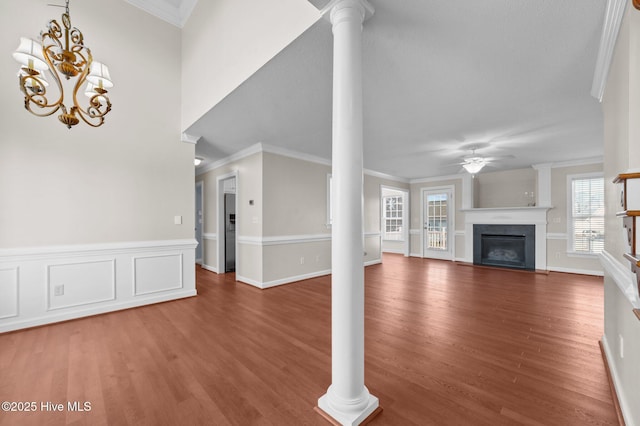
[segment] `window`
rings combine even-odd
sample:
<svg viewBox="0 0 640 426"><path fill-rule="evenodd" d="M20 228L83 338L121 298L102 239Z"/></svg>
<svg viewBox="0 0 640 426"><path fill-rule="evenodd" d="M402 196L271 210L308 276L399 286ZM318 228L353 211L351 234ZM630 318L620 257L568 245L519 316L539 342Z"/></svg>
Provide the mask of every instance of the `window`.
<svg viewBox="0 0 640 426"><path fill-rule="evenodd" d="M384 209L384 232L383 239L390 240L402 241L403 237L402 233L403 227L403 195L395 195L393 196L387 196L383 197Z"/></svg>
<svg viewBox="0 0 640 426"><path fill-rule="evenodd" d="M570 213L570 251L581 254L596 254L601 252L604 247L604 180L602 175L595 176L592 175L588 176L570 176L571 204Z"/></svg>

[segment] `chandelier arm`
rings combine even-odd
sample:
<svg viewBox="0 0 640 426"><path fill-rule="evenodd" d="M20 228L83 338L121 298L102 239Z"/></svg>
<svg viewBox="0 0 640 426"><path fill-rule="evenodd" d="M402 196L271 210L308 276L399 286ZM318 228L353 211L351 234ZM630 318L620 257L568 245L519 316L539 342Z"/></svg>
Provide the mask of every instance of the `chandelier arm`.
<svg viewBox="0 0 640 426"><path fill-rule="evenodd" d="M56 112L60 108L60 104L54 105L49 105L46 96L46 86L35 76L28 75L20 77L20 88L25 96L24 103L27 110L36 116L43 117L49 116ZM48 108L53 108L42 113L38 112L32 108L31 104L34 104L41 109ZM28 88L28 81L31 81L32 87L35 82L40 90L36 92Z"/></svg>
<svg viewBox="0 0 640 426"><path fill-rule="evenodd" d="M90 65L93 60L92 56L89 50L86 48L88 57L84 58L89 65L83 69L74 88L73 95L73 99L74 105L81 119L87 124L93 127L98 127L102 125L104 121L104 117L111 109L111 104L105 92L104 94L97 93L90 98L88 108L82 108L79 103L77 97L78 92L82 86L84 84L89 73ZM106 105L102 105L101 99L105 99ZM100 111L103 106L107 109Z"/></svg>

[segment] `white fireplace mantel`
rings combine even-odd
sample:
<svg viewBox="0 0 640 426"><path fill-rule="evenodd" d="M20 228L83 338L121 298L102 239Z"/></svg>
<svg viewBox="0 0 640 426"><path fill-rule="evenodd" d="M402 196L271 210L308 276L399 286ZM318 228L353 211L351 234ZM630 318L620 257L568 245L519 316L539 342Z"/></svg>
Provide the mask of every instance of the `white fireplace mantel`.
<svg viewBox="0 0 640 426"><path fill-rule="evenodd" d="M473 224L504 224L535 225L535 267L539 270L547 270L547 243L546 239L547 229L547 211L553 207L534 206L529 207L489 208L482 208L460 209L465 215L465 262L473 263Z"/></svg>

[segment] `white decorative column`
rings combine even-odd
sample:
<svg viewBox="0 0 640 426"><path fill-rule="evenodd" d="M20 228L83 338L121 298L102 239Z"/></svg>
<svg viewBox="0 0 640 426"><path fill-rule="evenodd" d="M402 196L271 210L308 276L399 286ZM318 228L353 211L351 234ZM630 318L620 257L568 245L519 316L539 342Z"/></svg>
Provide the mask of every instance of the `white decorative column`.
<svg viewBox="0 0 640 426"><path fill-rule="evenodd" d="M364 306L363 221L363 120L362 93L362 23L373 14L373 7L365 0L333 0L324 10L331 20L334 37L332 167L333 192L332 209L332 383L325 394L318 401L319 409L334 420L343 425L359 425L378 408L378 399L370 394L364 383Z"/></svg>

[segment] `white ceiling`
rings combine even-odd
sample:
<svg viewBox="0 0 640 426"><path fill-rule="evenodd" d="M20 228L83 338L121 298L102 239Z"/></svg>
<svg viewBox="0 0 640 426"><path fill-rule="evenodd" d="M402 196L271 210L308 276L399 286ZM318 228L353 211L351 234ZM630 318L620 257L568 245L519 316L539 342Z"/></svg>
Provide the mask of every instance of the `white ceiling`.
<svg viewBox="0 0 640 426"><path fill-rule="evenodd" d="M606 3L601 0L449 0L406 0L399 2L370 0L376 11L363 30L365 168L408 179L460 173L458 162L476 146L479 155L504 157L482 171L521 168L535 164L589 159L603 156L603 121L600 104L590 94ZM332 37L329 21L319 21L187 130L190 135L202 136L196 147L196 154L206 159L202 167L259 142L325 158L331 159ZM318 8L328 1L312 0Z"/></svg>

